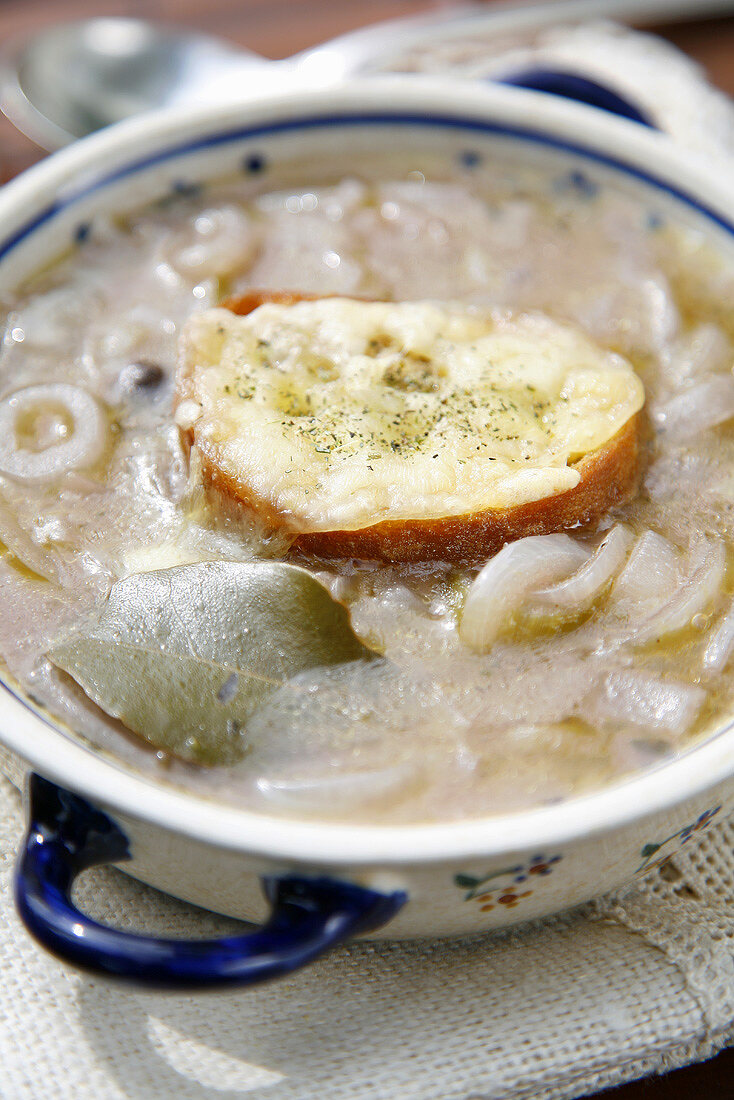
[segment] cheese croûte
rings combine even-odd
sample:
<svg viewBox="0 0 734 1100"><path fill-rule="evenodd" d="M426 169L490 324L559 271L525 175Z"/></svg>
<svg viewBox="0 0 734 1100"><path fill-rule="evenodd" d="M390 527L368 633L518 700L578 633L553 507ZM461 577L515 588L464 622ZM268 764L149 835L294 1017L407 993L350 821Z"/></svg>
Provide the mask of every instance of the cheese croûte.
<svg viewBox="0 0 734 1100"><path fill-rule="evenodd" d="M264 293L261 304L244 315L219 307L192 317L184 330L178 381L177 421L201 455L206 475L216 486L294 535L299 545L316 552L401 560L480 557L509 538L586 523L632 492L639 464L639 413L644 403L643 385L627 359L599 347L578 330L538 314L513 315L433 302L379 302L345 298L269 301Z"/></svg>

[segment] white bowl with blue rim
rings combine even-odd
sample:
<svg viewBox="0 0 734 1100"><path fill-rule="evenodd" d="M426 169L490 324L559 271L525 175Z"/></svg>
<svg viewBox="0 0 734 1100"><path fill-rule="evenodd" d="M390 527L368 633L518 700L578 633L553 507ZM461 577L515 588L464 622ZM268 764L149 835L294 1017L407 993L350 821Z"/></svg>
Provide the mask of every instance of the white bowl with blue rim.
<svg viewBox="0 0 734 1100"><path fill-rule="evenodd" d="M32 934L56 954L90 970L158 985L195 987L257 982L295 969L352 935L365 934L395 938L470 934L567 909L641 875L734 806L734 729L728 727L658 768L554 806L442 824L398 826L345 825L269 817L175 788L94 750L39 712L16 685L7 680L1 688L0 741L23 762L28 794L28 830L18 862L16 897L19 913ZM303 159L346 167L354 151L424 149L451 159L502 155L503 150L558 158L569 170L602 172L703 228L724 249L734 249L734 195L727 179L647 126L536 91L409 77L354 81L324 90L288 91L239 104L141 117L78 143L29 171L0 193L0 292L9 289L64 252L97 216L133 210L182 186L201 186L239 170L264 174ZM74 879L85 867L109 862L171 894L261 926L238 937L210 942L164 941L102 927L77 910L70 896Z"/></svg>

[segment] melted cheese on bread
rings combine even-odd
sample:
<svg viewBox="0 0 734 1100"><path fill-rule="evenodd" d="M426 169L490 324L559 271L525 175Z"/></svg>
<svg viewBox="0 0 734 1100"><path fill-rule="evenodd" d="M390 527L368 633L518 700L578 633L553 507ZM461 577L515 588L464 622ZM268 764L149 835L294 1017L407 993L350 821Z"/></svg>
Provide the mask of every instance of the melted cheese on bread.
<svg viewBox="0 0 734 1100"><path fill-rule="evenodd" d="M573 489L581 478L573 463L609 442L645 403L643 386L628 361L597 346L577 330L539 315L509 315L429 302L372 302L341 298L326 298L285 305L269 301L242 317L224 309L211 309L190 319L183 334L177 421L223 479L247 488L241 495L296 532L356 530L388 520L431 519L515 507Z"/></svg>

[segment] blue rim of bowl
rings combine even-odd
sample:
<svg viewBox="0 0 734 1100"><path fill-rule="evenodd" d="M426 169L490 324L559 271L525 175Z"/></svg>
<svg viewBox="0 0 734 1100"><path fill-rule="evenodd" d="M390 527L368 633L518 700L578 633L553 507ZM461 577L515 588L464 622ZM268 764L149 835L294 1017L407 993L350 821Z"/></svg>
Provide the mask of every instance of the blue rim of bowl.
<svg viewBox="0 0 734 1100"><path fill-rule="evenodd" d="M437 114L365 112L300 117L279 122L223 131L178 144L128 163L48 204L0 244L0 261L37 230L62 213L99 190L165 162L203 150L293 131L344 126L375 126L384 125L435 128L441 128L513 138L572 154L612 169L661 191L701 214L728 233L734 236L734 223L691 194L654 174L624 160L581 144L555 137L537 129Z"/></svg>

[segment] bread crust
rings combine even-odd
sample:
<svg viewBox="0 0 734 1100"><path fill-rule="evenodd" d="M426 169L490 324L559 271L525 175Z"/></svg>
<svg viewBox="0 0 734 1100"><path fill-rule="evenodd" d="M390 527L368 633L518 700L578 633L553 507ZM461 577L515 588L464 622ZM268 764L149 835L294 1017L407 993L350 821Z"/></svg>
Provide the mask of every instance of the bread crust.
<svg viewBox="0 0 734 1100"><path fill-rule="evenodd" d="M361 529L306 532L294 530L288 520L265 501L254 496L242 482L223 472L215 454L197 442L194 428L184 433L186 443L197 447L201 455L203 478L211 487L256 514L267 524L293 535L292 549L322 558L352 558L409 564L433 559L457 564L485 560L507 543L531 535L540 535L595 525L611 509L630 501L640 488L646 416L642 410L631 417L610 441L584 456L573 466L580 474L580 482L570 490L506 509L491 509L432 519L387 520ZM324 296L286 292L254 291L225 300L221 306L243 316L267 301L287 305ZM178 376L178 400L192 396L190 377Z"/></svg>
<svg viewBox="0 0 734 1100"><path fill-rule="evenodd" d="M220 308L224 308L238 315L243 316L248 314L261 305L267 302L282 305L291 305L301 301L314 301L320 298L334 297L336 295L321 295L284 291L264 291L252 290L239 295L226 298L220 304Z"/></svg>

